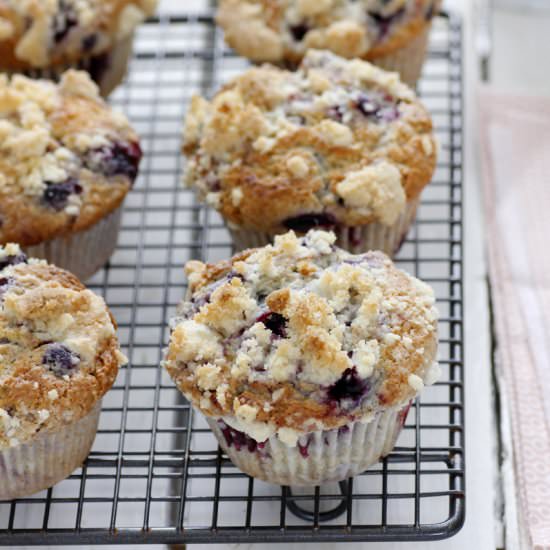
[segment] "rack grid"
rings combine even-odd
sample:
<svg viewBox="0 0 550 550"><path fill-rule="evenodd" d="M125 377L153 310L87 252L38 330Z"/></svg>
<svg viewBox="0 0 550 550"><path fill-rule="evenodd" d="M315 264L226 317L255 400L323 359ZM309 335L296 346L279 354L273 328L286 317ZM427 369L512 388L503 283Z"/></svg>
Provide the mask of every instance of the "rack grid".
<svg viewBox="0 0 550 550"><path fill-rule="evenodd" d="M97 440L86 463L67 480L38 495L12 502L0 502L0 545L231 543L229 542L431 540L449 537L461 529L465 512L463 376L462 111L462 40L460 19L446 15L435 19L428 62L417 90L433 116L441 151L434 180L425 190L417 221L396 260L399 266L434 286L440 315L440 360L443 378L414 403L399 442L389 457L360 476L340 485L297 491L256 481L239 472L220 451L204 420L190 409L158 364L168 340L168 322L186 289L182 267L188 259L218 260L231 255L230 239L218 215L196 203L192 193L179 183L184 166L179 152L181 123L188 103L194 93L209 94L248 64L225 48L210 9L160 15L141 28L127 81L111 98L114 106L126 112L141 135L146 155L139 181L127 200L119 244L111 262L87 284L105 297L119 323L121 342L132 366L122 369L113 390L105 397Z"/></svg>

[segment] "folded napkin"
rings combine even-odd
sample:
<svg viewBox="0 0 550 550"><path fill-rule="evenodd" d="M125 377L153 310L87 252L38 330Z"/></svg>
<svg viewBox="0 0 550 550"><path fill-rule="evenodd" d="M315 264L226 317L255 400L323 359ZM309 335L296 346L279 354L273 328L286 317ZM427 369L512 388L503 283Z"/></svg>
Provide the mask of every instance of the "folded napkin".
<svg viewBox="0 0 550 550"><path fill-rule="evenodd" d="M504 394L511 419L515 473L521 530L526 533L533 548L550 548L550 99L499 95L485 88L480 94L480 113L481 145L491 289L493 302L498 364L504 383Z"/></svg>

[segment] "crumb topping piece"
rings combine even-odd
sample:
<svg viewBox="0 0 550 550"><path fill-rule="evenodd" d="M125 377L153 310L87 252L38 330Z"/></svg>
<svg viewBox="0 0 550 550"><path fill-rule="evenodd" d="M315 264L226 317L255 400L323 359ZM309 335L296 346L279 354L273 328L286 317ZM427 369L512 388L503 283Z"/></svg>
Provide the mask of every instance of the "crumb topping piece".
<svg viewBox="0 0 550 550"><path fill-rule="evenodd" d="M298 71L292 72L268 66L250 69L224 87L211 101L195 96L188 111L184 133L184 152L187 156L186 183L197 190L201 198L219 211L228 222L240 228L277 233L290 229L304 232L313 227L340 224L352 226L378 222L391 226L404 211L408 199L415 199L430 180L435 167L436 149L430 116L411 90L399 80L398 74L386 72L362 60L346 60L326 51L309 51Z"/></svg>
<svg viewBox="0 0 550 550"><path fill-rule="evenodd" d="M180 389L204 414L221 418L229 425L261 442L273 434L299 434L341 426L355 420L367 420L377 411L390 407L402 407L419 392L423 384L433 383L436 378L437 317L432 290L425 284L401 271L381 251L355 256L335 247L335 234L321 231L311 231L300 239L292 232L276 237L274 245L241 253L228 261L213 265L194 261L188 263L189 293L172 325L172 335L164 364Z"/></svg>
<svg viewBox="0 0 550 550"><path fill-rule="evenodd" d="M53 431L61 426L78 420L88 414L114 382L120 365L127 362L119 348L115 330L116 326L103 300L83 286L74 276L43 261L28 259L21 251L18 245L10 244L0 248L0 449L17 446L29 440L40 431Z"/></svg>
<svg viewBox="0 0 550 550"><path fill-rule="evenodd" d="M158 0L0 0L0 49L3 53L1 62L4 69L13 70L28 68L41 68L69 62L104 53L116 43L130 35L138 25L154 13Z"/></svg>
<svg viewBox="0 0 550 550"><path fill-rule="evenodd" d="M71 231L78 231L86 228L119 206L136 177L141 154L138 139L125 117L112 111L100 97L96 86L86 73L70 70L64 74L59 84L44 80L34 80L18 75L11 78L0 74L0 244L14 240L28 246Z"/></svg>

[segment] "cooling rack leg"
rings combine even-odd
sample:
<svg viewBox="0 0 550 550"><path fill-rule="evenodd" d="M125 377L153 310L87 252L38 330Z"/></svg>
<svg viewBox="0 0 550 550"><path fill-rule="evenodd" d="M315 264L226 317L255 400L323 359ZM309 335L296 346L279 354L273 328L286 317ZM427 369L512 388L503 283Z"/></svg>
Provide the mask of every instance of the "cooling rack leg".
<svg viewBox="0 0 550 550"><path fill-rule="evenodd" d="M287 507L293 514L301 519L308 521L315 521L324 522L332 520L338 517L347 511L348 502L347 500L349 488L349 480L339 482L339 488L342 495L342 500L337 506L332 509L321 512L317 514L313 511L308 510L299 505L292 497L292 489L289 487L289 496L287 500Z"/></svg>

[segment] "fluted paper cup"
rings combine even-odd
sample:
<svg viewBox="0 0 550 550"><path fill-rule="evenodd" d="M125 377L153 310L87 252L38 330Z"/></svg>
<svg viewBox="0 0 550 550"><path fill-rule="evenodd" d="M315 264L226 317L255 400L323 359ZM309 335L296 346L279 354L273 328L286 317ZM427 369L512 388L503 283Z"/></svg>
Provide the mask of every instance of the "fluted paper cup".
<svg viewBox="0 0 550 550"><path fill-rule="evenodd" d="M257 442L242 432L234 429L225 420L208 417L207 421L222 448L236 467L248 475L270 483L292 486L314 486L326 483L341 481L361 473L390 453L393 448L405 422L410 404L402 408L393 408L378 413L367 422L357 421L336 429L313 432L300 438L296 446L291 447L284 443L275 435L262 442Z"/></svg>
<svg viewBox="0 0 550 550"><path fill-rule="evenodd" d="M393 225L388 226L378 222L357 226L348 226L339 224L329 229L337 236L336 245L354 254L358 254L373 250L380 250L392 257L398 252L411 226L414 222L420 198L415 199L407 202L405 209ZM232 227L228 227L236 251L252 248L262 247L272 243L277 233L266 233Z"/></svg>
<svg viewBox="0 0 550 550"><path fill-rule="evenodd" d="M369 61L379 67L386 70L399 73L402 81L414 88L421 75L427 52L431 27L431 23L412 40L405 46L390 54L370 59Z"/></svg>
<svg viewBox="0 0 550 550"><path fill-rule="evenodd" d="M86 230L69 234L35 245L23 247L26 254L30 257L45 259L50 263L71 272L83 281L88 279L106 264L116 248L123 210L122 204L114 211Z"/></svg>
<svg viewBox="0 0 550 550"><path fill-rule="evenodd" d="M7 500L28 496L51 487L60 481L67 478L75 469L82 465L89 453L96 435L101 407L100 402L87 416L56 431L40 433L33 440L13 448L9 448L0 452L0 500Z"/></svg>

